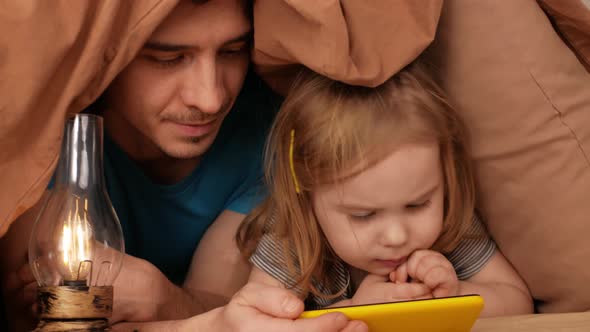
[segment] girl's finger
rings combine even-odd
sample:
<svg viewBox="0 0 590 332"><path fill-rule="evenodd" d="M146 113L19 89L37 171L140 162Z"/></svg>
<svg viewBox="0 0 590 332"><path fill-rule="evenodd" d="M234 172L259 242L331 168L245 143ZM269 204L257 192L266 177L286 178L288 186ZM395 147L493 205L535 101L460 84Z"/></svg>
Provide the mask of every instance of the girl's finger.
<svg viewBox="0 0 590 332"><path fill-rule="evenodd" d="M394 270L395 274L394 280L392 280L392 282L399 283L404 283L408 281L408 270L407 263L404 263L398 267L395 271Z"/></svg>
<svg viewBox="0 0 590 332"><path fill-rule="evenodd" d="M421 261L425 256L429 255L430 251L428 250L417 250L410 255L406 263L407 267L407 273L409 277L415 279L419 279L417 274L417 270L420 265L421 265Z"/></svg>
<svg viewBox="0 0 590 332"><path fill-rule="evenodd" d="M429 252L421 256L419 261L415 268L415 276L414 277L422 281L423 281L433 268L441 267L445 268L448 266L452 268L452 266L448 260L444 256L439 253L433 252Z"/></svg>
<svg viewBox="0 0 590 332"><path fill-rule="evenodd" d="M454 272L442 266L437 266L430 270L426 276L424 282L427 285L433 290L433 295L436 297L442 297L455 295L453 289L457 287L458 281Z"/></svg>
<svg viewBox="0 0 590 332"><path fill-rule="evenodd" d="M387 300L397 301L404 300L409 300L421 297L428 297L431 293L431 289L424 284L420 283L403 283L397 284L389 283L388 285L384 285L383 293Z"/></svg>

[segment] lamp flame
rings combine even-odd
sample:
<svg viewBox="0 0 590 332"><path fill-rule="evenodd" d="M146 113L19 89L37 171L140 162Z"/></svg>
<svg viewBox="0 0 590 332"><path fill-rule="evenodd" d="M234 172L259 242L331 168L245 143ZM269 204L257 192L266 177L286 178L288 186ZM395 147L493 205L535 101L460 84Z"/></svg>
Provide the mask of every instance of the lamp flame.
<svg viewBox="0 0 590 332"><path fill-rule="evenodd" d="M92 243L93 239L92 232L89 226L88 217L88 199L84 198L84 207L83 211L79 211L79 204L80 198L77 197L75 203L75 211L70 210L64 222L60 240L61 248L60 252L62 257L61 261L63 265L61 270L65 272L64 277L64 281L79 281L88 279L93 257Z"/></svg>

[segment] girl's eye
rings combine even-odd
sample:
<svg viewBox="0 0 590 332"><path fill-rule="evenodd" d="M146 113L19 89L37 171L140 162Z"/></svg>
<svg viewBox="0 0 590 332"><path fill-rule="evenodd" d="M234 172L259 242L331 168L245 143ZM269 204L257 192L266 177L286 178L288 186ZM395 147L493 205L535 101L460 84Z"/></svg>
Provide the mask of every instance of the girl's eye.
<svg viewBox="0 0 590 332"><path fill-rule="evenodd" d="M414 203L408 204L406 205L406 209L411 210L418 210L423 209L429 206L431 202L431 200L426 200L426 201L418 203Z"/></svg>
<svg viewBox="0 0 590 332"><path fill-rule="evenodd" d="M365 212L361 212L353 213L349 214L349 217L355 220L366 220L372 218L377 213L374 211L363 211Z"/></svg>

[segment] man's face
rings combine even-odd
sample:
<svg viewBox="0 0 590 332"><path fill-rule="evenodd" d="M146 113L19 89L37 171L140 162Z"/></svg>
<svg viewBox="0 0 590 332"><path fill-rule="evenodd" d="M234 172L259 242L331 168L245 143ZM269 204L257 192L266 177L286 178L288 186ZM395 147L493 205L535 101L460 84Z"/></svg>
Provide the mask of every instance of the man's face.
<svg viewBox="0 0 590 332"><path fill-rule="evenodd" d="M163 155L184 159L198 157L208 149L214 140L225 117L231 108L243 84L248 66L251 23L247 17L244 0L212 0L197 4L191 1L183 0L157 28L132 62L120 73L107 90L105 116L108 129L114 139L136 158L157 158Z"/></svg>
<svg viewBox="0 0 590 332"><path fill-rule="evenodd" d="M377 275L387 275L405 262L414 251L431 247L442 232L444 185L438 145L433 142L426 144L405 144L377 164L342 183L324 187L313 193L314 211L321 227L334 252L344 261L355 268Z"/></svg>

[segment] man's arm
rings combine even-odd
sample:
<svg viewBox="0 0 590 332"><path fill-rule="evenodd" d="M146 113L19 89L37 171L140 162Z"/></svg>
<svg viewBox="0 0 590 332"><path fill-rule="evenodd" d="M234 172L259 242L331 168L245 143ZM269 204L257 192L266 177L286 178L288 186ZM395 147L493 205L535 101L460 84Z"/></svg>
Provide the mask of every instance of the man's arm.
<svg viewBox="0 0 590 332"><path fill-rule="evenodd" d="M114 284L114 294L113 315L110 319L111 323L126 321L138 322L147 321L183 319L206 311L197 299L201 297L194 297L186 291L172 283L158 268L146 261L126 254L121 271Z"/></svg>
<svg viewBox="0 0 590 332"><path fill-rule="evenodd" d="M211 331L260 332L273 331L296 332L368 332L368 327L361 321L349 321L342 313L331 313L312 319L297 319L303 310L303 302L287 289L256 283L249 283L237 293L227 305L193 317L189 319L164 322L142 323L124 323L115 325L111 328L115 332L157 332L161 331L182 332L207 332Z"/></svg>
<svg viewBox="0 0 590 332"><path fill-rule="evenodd" d="M204 307L195 299L210 299L206 294L194 297L167 279L155 266L144 260L129 255L125 255L122 268L114 284L114 292L113 315L110 319L111 322L128 321L145 321L188 318L196 314L204 312ZM11 304L7 308L10 325L13 331L21 331L30 330L35 326L37 318L34 314L33 307L36 297L37 283L32 274L27 257L29 239L35 219L46 198L47 192L38 204L23 214L13 225L9 231L0 241L0 274L2 282L2 292L6 301ZM176 315L164 315L168 311L163 308L177 308L171 311Z"/></svg>
<svg viewBox="0 0 590 332"><path fill-rule="evenodd" d="M115 294L114 315L110 321L114 323L121 321L154 321L184 319L227 304L230 298L247 282L250 271L249 263L241 256L234 239L238 228L245 215L227 209L216 219L206 232L195 251L189 272L182 287L178 287L170 281L153 265L145 261L126 255L122 271L115 283Z"/></svg>
<svg viewBox="0 0 590 332"><path fill-rule="evenodd" d="M195 291L191 294L169 281L164 274L149 262L129 255L125 255L122 268L114 284L114 292L113 315L109 320L113 323L124 321L149 321L187 318L203 312L207 309L201 302L208 303L218 303L217 307L226 303L228 299L213 295L206 292ZM36 324L37 318L34 314L33 307L36 297L37 284L31 272L27 257L29 239L36 218L47 198L49 191L47 191L39 202L17 219L6 235L0 239L0 273L4 298L11 304L7 308L11 329L15 331L23 331L32 329Z"/></svg>
<svg viewBox="0 0 590 332"><path fill-rule="evenodd" d="M224 303L208 303L210 309L227 303L232 296L247 283L250 272L250 264L240 253L235 240L236 232L246 215L225 209L205 233L193 257L190 269L183 286L190 294L196 294L205 291L211 294L215 294L226 299Z"/></svg>

